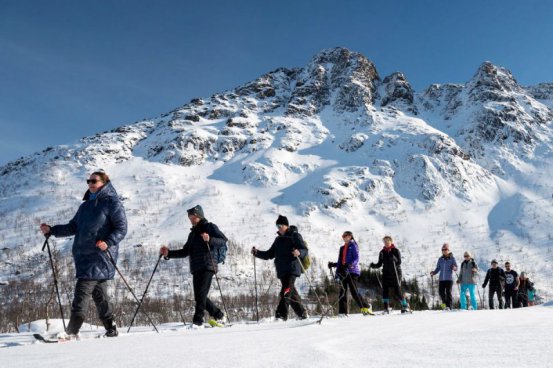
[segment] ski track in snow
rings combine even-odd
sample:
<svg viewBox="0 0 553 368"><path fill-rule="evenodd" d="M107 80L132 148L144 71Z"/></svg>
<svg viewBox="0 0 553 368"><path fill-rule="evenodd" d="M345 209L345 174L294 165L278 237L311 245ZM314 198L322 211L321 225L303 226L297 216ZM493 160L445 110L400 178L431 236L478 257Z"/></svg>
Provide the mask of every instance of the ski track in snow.
<svg viewBox="0 0 553 368"><path fill-rule="evenodd" d="M299 322L266 322L258 324L236 324L230 328L191 330L183 329L181 324L168 324L161 326L162 333L157 334L146 327L139 327L112 339L92 339L60 344L46 344L35 342L30 333L0 335L0 346L13 346L0 350L0 366L13 368L36 367L46 368L51 367L61 368L78 366L82 368L113 367L124 368L153 367L294 367L307 365L317 367L354 366L432 367L445 365L459 367L550 367L553 348L553 311L551 307L539 306L512 310L449 312L418 312L408 315L390 315L371 317L353 315L348 318L325 319L321 325L315 324L298 327Z"/></svg>

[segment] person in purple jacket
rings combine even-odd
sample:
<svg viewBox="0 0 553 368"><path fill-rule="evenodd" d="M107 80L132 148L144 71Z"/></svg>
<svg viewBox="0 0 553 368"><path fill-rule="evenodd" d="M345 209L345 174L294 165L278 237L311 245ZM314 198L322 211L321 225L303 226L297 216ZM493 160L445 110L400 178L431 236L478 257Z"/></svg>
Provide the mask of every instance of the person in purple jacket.
<svg viewBox="0 0 553 368"><path fill-rule="evenodd" d="M436 269L430 273L431 277L439 273L439 292L442 302L442 307L447 310L452 309L452 294L453 276L453 272L457 270L457 263L452 253L450 252L448 243L444 243L442 247L442 255L437 262Z"/></svg>
<svg viewBox="0 0 553 368"><path fill-rule="evenodd" d="M339 314L348 316L347 293L349 287L350 293L364 315L373 314L370 305L366 303L358 292L357 281L360 275L359 260L359 248L351 231L345 231L342 236L344 243L339 249L338 260L336 263L330 262L328 264L329 269L336 267L336 279L341 283L339 299Z"/></svg>

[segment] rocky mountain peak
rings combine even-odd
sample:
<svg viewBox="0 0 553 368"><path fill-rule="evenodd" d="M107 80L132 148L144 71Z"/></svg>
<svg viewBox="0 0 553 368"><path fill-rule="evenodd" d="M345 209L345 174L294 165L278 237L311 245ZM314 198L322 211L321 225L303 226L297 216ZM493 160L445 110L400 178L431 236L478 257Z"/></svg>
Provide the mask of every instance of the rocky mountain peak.
<svg viewBox="0 0 553 368"><path fill-rule="evenodd" d="M486 61L480 66L471 80L467 84L469 94L476 100L493 100L497 101L506 99L511 100L506 94L514 92L519 92L522 90L510 71L505 68L497 66L488 61Z"/></svg>
<svg viewBox="0 0 553 368"><path fill-rule="evenodd" d="M287 115L305 115L310 116L319 112L326 106L332 105L335 110L340 112L347 111L356 111L367 105L373 103L376 97L376 83L381 79L373 63L361 54L344 48L337 47L332 49L326 49L316 54L299 75L287 111Z"/></svg>
<svg viewBox="0 0 553 368"><path fill-rule="evenodd" d="M411 112L417 114L417 108L413 105L414 99L414 91L404 74L400 72L395 72L383 79L381 88L379 91L381 98L381 106L393 105L401 110Z"/></svg>

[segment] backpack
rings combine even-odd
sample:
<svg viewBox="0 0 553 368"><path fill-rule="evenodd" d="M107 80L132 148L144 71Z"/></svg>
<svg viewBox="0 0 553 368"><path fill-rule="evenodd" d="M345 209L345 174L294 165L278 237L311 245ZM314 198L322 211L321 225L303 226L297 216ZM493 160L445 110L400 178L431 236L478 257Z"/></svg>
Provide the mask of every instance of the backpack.
<svg viewBox="0 0 553 368"><path fill-rule="evenodd" d="M311 260L309 254L302 258L300 256L300 261L302 265L302 273L303 273L308 270L311 265ZM307 244L308 243L304 241L304 245L308 250Z"/></svg>
<svg viewBox="0 0 553 368"><path fill-rule="evenodd" d="M225 245L221 247L214 249L213 249L212 253L217 264L224 264L226 257L228 249L226 242L225 241Z"/></svg>
<svg viewBox="0 0 553 368"><path fill-rule="evenodd" d="M222 247L211 249L212 257L213 255L213 260L218 264L224 264L228 250L228 246L227 243L229 241L225 241L224 245Z"/></svg>
<svg viewBox="0 0 553 368"><path fill-rule="evenodd" d="M302 268L301 272L303 273L308 270L311 265L311 260L309 254L302 258L300 256L299 260L302 266ZM298 230L296 226L293 225L289 228L293 231L298 232ZM306 249L308 249L307 242L304 240L303 242Z"/></svg>

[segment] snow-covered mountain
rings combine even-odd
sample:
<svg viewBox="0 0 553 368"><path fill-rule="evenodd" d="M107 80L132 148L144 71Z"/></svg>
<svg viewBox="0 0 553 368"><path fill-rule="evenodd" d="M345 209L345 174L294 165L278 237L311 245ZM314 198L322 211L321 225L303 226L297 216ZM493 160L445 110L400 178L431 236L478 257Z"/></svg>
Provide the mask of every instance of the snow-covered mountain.
<svg viewBox="0 0 553 368"><path fill-rule="evenodd" d="M124 257L132 260L138 244L153 252L161 244L184 240L188 230L185 210L199 203L233 242L230 266L224 272L229 285L252 274L251 258L246 251L250 246L269 247L274 236L276 215L286 214L292 223L297 224L319 264L335 258L343 230L352 230L361 246L362 264L376 259L383 235L390 234L403 252L405 275L419 277L423 283L434 265L442 242L449 242L455 255L471 250L484 270L491 259L510 260L518 271L527 271L542 294L553 294L552 269L553 212L551 208L553 139L553 85L545 83L530 87L520 86L508 70L485 61L466 84L432 85L420 93L413 90L404 74L397 72L382 78L373 63L364 56L341 47L320 51L304 68L280 68L244 85L206 98L196 98L169 113L82 139L71 144L49 148L0 167L0 214L1 274L8 279L19 273L33 273L32 260L42 241L37 231L39 222L61 223L69 220L82 199L87 174L98 168L106 169L125 204L131 230L122 244ZM56 241L64 249L69 249L70 239ZM13 254L26 255L21 261L13 262Z"/></svg>

